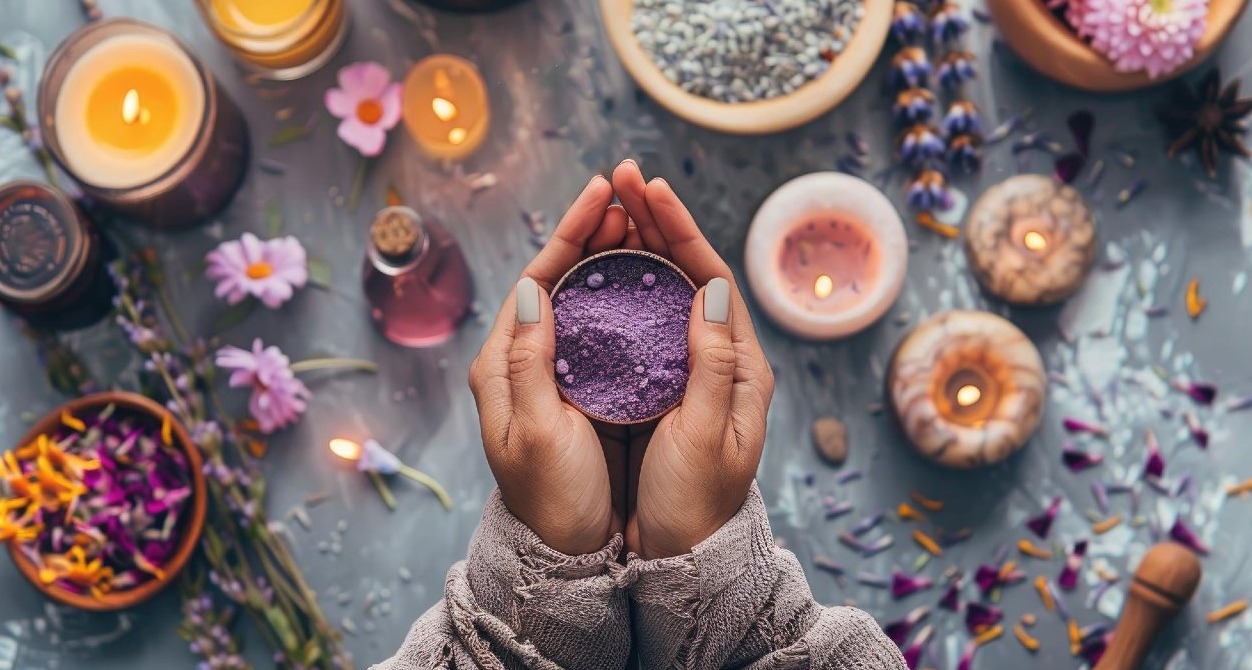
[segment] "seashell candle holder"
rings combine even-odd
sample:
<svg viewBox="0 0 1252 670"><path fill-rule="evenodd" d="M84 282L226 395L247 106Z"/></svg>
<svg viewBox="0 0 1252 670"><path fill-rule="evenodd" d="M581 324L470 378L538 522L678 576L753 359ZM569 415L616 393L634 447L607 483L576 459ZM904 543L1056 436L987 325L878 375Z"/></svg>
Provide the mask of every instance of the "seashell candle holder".
<svg viewBox="0 0 1252 670"><path fill-rule="evenodd" d="M1050 177L1039 175L1017 175L987 190L972 208L964 229L967 255L975 277L987 292L1011 304L1035 306L1053 304L1067 298L1077 290L1089 272L1096 258L1096 233L1092 211L1077 190Z"/></svg>
<svg viewBox="0 0 1252 670"><path fill-rule="evenodd" d="M921 455L940 464L956 468L973 468L1000 462L1021 448L1033 433L1040 422L1045 396L1045 372L1040 354L1025 334L1007 320L989 313L972 311L953 311L937 314L915 328L901 343L892 357L887 379L887 399L906 436Z"/></svg>

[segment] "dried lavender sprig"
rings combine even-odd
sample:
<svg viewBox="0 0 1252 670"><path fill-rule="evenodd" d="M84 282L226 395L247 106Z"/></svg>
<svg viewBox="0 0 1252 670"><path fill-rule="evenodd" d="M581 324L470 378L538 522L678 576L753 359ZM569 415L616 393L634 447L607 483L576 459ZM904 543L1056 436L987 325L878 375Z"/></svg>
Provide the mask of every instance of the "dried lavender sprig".
<svg viewBox="0 0 1252 670"><path fill-rule="evenodd" d="M26 113L23 93L21 88L11 83L12 76L10 69L0 66L0 86L4 91L4 97L10 109L8 117L0 117L0 125L5 125L21 135L23 141L42 166L49 184L58 186L55 168L51 155L37 136L37 130L30 122Z"/></svg>

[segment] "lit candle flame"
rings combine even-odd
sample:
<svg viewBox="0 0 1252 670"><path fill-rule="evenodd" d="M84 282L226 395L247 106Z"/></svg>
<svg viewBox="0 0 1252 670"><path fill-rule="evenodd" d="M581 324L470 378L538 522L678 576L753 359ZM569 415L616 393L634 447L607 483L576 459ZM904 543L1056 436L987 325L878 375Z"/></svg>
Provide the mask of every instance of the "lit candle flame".
<svg viewBox="0 0 1252 670"><path fill-rule="evenodd" d="M1048 246L1047 238L1041 233L1036 231L1029 231L1025 233L1023 240L1024 246L1029 250L1037 252L1044 251Z"/></svg>
<svg viewBox="0 0 1252 670"><path fill-rule="evenodd" d="M815 296L819 299L826 299L833 293L834 287L833 279L828 275L822 274L815 281L813 290Z"/></svg>
<svg viewBox="0 0 1252 670"><path fill-rule="evenodd" d="M438 119L445 122L450 121L458 116L458 110L455 104L446 98L440 97L434 97L431 102L432 110Z"/></svg>
<svg viewBox="0 0 1252 670"><path fill-rule="evenodd" d="M129 89L124 97L122 105L122 113L123 121L128 124L133 124L140 120L142 111L140 104L139 92L135 89Z"/></svg>
<svg viewBox="0 0 1252 670"><path fill-rule="evenodd" d="M342 438L336 438L329 441L329 449L337 456L346 460L353 461L359 460L362 454L362 446L354 441Z"/></svg>
<svg viewBox="0 0 1252 670"><path fill-rule="evenodd" d="M447 139L450 144L455 145L460 145L467 139L468 133L466 129L458 127L449 131Z"/></svg>
<svg viewBox="0 0 1252 670"><path fill-rule="evenodd" d="M962 407L969 407L979 402L981 398L982 393L979 387L972 385L964 385L957 390L956 397L957 404Z"/></svg>

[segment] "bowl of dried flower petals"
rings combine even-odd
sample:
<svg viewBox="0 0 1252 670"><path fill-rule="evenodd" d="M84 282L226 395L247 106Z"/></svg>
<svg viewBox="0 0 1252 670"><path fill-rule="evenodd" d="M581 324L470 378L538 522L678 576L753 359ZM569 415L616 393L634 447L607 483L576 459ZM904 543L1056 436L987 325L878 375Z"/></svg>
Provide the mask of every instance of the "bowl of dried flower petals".
<svg viewBox="0 0 1252 670"><path fill-rule="evenodd" d="M988 8L1006 43L1036 71L1063 84L1094 92L1130 91L1167 81L1183 74L1206 60L1227 36L1243 10L1248 0L988 0Z"/></svg>
<svg viewBox="0 0 1252 670"><path fill-rule="evenodd" d="M199 455L184 427L163 407L142 395L107 391L71 401L39 420L13 449L0 456L0 541L6 542L16 567L44 596L68 606L91 611L114 611L134 606L154 596L175 578L194 552L205 521L207 493Z"/></svg>

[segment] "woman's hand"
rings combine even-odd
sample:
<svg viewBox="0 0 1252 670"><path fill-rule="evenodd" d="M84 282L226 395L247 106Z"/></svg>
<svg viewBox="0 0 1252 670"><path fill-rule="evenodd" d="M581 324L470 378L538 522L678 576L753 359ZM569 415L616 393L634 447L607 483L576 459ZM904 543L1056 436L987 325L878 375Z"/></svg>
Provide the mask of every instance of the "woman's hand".
<svg viewBox="0 0 1252 670"><path fill-rule="evenodd" d="M640 439L629 444L630 470L628 508L633 510L627 523L626 537L629 548L648 559L684 554L722 527L741 508L755 475L764 445L767 413L774 389L773 375L756 336L748 309L729 268L704 237L691 215L668 184L660 178L646 184L635 162L626 160L614 171L613 186L633 225L627 234L625 245L642 247L671 259L702 287L695 297L689 332L691 375L682 404L659 422L645 447Z"/></svg>
<svg viewBox="0 0 1252 670"><path fill-rule="evenodd" d="M623 440L605 440L603 445L593 425L576 409L562 401L555 382L553 310L547 294L567 271L588 255L620 246L626 237L627 219L622 207L611 205L613 190L607 179L597 175L572 205L555 230L550 241L527 268L514 291L505 302L479 356L470 368L470 385L478 407L486 455L507 508L551 547L571 556L601 549L614 533L622 531L626 464L625 447Z"/></svg>

